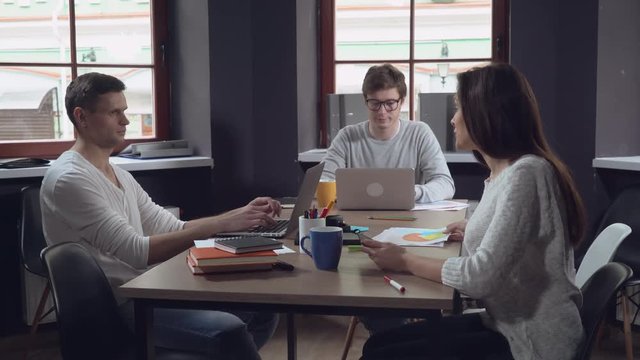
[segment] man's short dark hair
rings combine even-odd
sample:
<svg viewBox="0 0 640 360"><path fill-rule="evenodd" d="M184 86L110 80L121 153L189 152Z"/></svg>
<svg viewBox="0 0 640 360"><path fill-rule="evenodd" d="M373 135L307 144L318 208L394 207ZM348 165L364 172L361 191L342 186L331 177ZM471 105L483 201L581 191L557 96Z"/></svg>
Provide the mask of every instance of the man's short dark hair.
<svg viewBox="0 0 640 360"><path fill-rule="evenodd" d="M76 127L76 124L73 113L74 109L78 107L94 112L96 109L97 100L99 96L110 92L121 92L125 90L126 86L122 81L110 75L92 72L85 74L79 76L68 85L65 98L65 105L68 117Z"/></svg>
<svg viewBox="0 0 640 360"><path fill-rule="evenodd" d="M370 67L365 76L362 87L362 91L365 98L369 94L382 90L397 88L401 99L405 99L407 92L407 88L404 75L402 72L392 65L387 63L388 64L378 65Z"/></svg>

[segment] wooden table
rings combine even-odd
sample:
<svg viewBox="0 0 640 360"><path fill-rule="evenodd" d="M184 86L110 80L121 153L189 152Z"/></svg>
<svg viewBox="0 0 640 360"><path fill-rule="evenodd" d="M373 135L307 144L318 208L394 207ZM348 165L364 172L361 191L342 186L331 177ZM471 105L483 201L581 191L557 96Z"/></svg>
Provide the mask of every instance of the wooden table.
<svg viewBox="0 0 640 360"><path fill-rule="evenodd" d="M295 254L280 255L280 259L295 266L295 271L275 271L193 276L186 265L186 252L176 256L123 285L119 290L119 295L132 298L135 304L136 332L141 338L139 350L139 358L153 358L153 341L151 337L152 316L154 307L277 312L287 314L288 359L294 359L296 355L293 313L308 313L334 315L362 315L381 314L398 316L421 317L436 309L454 310L454 289L407 274L393 274L393 278L407 288L403 295L383 281L383 272L362 252L349 252L344 248L337 271L322 271L316 269L311 258L299 252L292 240L285 240L286 245L296 250ZM406 227L439 228L451 222L463 219L465 214L465 210L452 212L421 211L417 212L379 211L374 212L354 211L338 211L348 224L370 227L369 235L373 236L389 227ZM448 243L442 248L407 248L411 251L437 258L456 256L459 252L459 243ZM392 215L412 215L419 218L415 221L372 220L367 217L373 214L377 216Z"/></svg>

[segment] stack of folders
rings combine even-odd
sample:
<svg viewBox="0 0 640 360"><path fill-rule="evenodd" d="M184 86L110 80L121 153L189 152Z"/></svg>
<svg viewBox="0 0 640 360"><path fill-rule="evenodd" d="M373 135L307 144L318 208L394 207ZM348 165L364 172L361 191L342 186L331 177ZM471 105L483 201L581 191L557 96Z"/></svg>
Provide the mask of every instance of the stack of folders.
<svg viewBox="0 0 640 360"><path fill-rule="evenodd" d="M244 271L265 270L269 270L277 260L277 255L274 251L270 250L239 254L235 254L212 247L199 248L193 247L189 250L187 258L187 263L193 274L201 274Z"/></svg>

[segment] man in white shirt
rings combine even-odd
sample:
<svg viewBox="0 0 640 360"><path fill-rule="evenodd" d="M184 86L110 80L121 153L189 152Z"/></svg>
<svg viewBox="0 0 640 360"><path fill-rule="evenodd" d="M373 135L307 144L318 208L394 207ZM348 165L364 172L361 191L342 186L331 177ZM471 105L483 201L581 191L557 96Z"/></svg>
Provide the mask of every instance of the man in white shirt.
<svg viewBox="0 0 640 360"><path fill-rule="evenodd" d="M335 171L339 168L413 168L415 172L415 202L424 203L453 198L455 190L454 183L437 139L427 124L419 121L408 121L400 120L400 111L407 94L407 89L404 76L398 69L388 63L378 66L372 66L368 71L363 82L362 90L368 111L368 120L354 125L350 125L340 130L327 152L323 174L323 180L335 180Z"/></svg>
<svg viewBox="0 0 640 360"><path fill-rule="evenodd" d="M254 226L273 224L273 216L280 214L280 204L269 197L258 197L245 206L219 215L185 222L177 219L170 213L155 203L129 173L109 162L110 155L123 141L129 121L125 115L127 104L124 94L125 86L118 78L98 73L89 73L79 76L68 85L65 101L67 114L76 128L77 139L73 146L56 160L45 175L41 189L41 201L44 234L49 244L71 241L79 242L89 250L98 262L112 285L116 287L146 271L150 266L166 260L192 246L193 240L207 238L216 233L243 230ZM258 313L239 313L233 314L222 312L173 309L156 309L154 315L154 335L156 346L202 353L223 358L259 358L258 350L269 338L275 329L277 318L274 314ZM132 322L133 316L130 301L121 305L121 312L127 321Z"/></svg>

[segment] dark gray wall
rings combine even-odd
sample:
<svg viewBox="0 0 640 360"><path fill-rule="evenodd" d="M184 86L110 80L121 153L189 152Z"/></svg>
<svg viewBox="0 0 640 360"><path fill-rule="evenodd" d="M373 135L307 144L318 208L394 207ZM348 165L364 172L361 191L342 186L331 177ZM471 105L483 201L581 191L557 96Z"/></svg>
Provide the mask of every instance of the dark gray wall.
<svg viewBox="0 0 640 360"><path fill-rule="evenodd" d="M596 220L602 209L595 201L598 191L591 162L595 154L595 120L598 7L597 0L544 0L540 1L511 1L511 63L520 69L528 78L538 99L546 135L552 147L571 170L587 206L592 223Z"/></svg>
<svg viewBox="0 0 640 360"><path fill-rule="evenodd" d="M640 2L636 0L601 0L599 12L598 49L597 129L596 144L596 156L627 156L640 154L640 22Z"/></svg>
<svg viewBox="0 0 640 360"><path fill-rule="evenodd" d="M208 5L207 1L169 1L169 14L170 42L168 49L171 85L171 130L173 138L188 139L196 155L212 156L211 135L210 77L209 70L209 36Z"/></svg>
<svg viewBox="0 0 640 360"><path fill-rule="evenodd" d="M317 8L315 0L297 0L296 5L296 25L297 75L297 94L298 116L298 151L305 151L317 147L319 138L318 108L319 98L319 79L317 43L318 39L317 26Z"/></svg>
<svg viewBox="0 0 640 360"><path fill-rule="evenodd" d="M260 1L238 0L234 1L213 1L209 3L212 136L213 155L215 162L213 188L215 209L223 209L244 204L247 200L260 194L276 196L295 195L301 171L296 163L298 148L297 142L298 132L296 28L296 3L291 1Z"/></svg>

